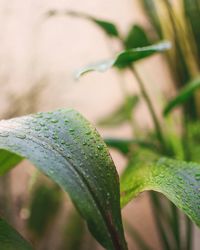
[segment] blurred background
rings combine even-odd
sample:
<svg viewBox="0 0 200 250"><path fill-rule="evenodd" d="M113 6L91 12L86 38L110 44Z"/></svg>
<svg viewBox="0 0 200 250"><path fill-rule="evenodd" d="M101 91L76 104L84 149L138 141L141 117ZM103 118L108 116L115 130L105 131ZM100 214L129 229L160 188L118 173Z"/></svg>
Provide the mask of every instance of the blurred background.
<svg viewBox="0 0 200 250"><path fill-rule="evenodd" d="M114 136L129 138L132 134L131 128L125 123L116 128L103 128L97 124L98 120L111 112L122 102L123 98L120 82L122 81L130 93L139 94L139 89L133 76L126 71L119 75L114 69L103 74L93 73L87 75L76 81L74 77L75 71L88 63L98 61L112 56L114 51L120 50L120 45L116 42L111 43L104 33L99 31L98 27L85 20L65 15L66 10L71 10L86 13L95 17L111 21L117 24L122 34L126 34L131 26L136 23L151 30L151 25L141 6L140 0L76 0L61 0L57 1L45 0L41 1L37 0L0 0L0 118L4 119L39 111L47 111L59 108L75 108L96 126L103 137ZM27 238L33 242L37 250L92 249L102 249L89 234L84 223L75 212L69 198L56 186L44 176L37 172L29 162L25 161L0 180L0 211L8 220L13 225ZM174 81L166 61L162 55L156 55L137 64L142 76L159 116L161 117L161 104L175 92ZM143 193L123 210L123 215L143 236L147 240L154 250L160 249L159 240L152 220L148 194ZM144 103L141 101L135 113L135 118L142 129L147 130L152 127L151 119ZM111 149L111 153L120 174L126 163L126 159L115 151ZM129 233L127 233L129 249L138 249ZM196 229L195 234L194 250L199 248L198 238L200 234ZM46 204L49 204L48 211L46 213ZM33 209L34 215L30 214Z"/></svg>

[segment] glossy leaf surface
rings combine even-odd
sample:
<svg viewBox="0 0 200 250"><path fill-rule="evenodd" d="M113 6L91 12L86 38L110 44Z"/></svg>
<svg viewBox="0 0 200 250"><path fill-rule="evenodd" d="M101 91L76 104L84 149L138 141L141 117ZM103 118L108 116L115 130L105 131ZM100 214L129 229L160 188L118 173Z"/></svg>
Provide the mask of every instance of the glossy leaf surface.
<svg viewBox="0 0 200 250"><path fill-rule="evenodd" d="M76 77L77 79L82 75L88 72L93 71L104 72L109 69L113 67L122 68L129 66L130 64L142 59L146 58L156 53L165 51L166 50L170 49L171 45L169 42L165 41L154 45L138 48L131 49L123 51L116 55L114 59L110 59L102 61L101 62L89 65L81 69L77 72Z"/></svg>
<svg viewBox="0 0 200 250"><path fill-rule="evenodd" d="M121 181L121 202L122 206L128 203L131 199L135 197L140 193L147 190L153 190L162 193L178 207L184 211L199 227L200 225L200 165L196 163L191 163L164 158L159 159L161 160L148 162L147 158L141 166L141 163L135 164L130 164L123 174Z"/></svg>
<svg viewBox="0 0 200 250"><path fill-rule="evenodd" d="M2 219L0 217L0 249L3 250L33 250L33 249L29 243L24 239L23 239L21 235L17 232L8 224Z"/></svg>
<svg viewBox="0 0 200 250"><path fill-rule="evenodd" d="M200 78L199 78L190 82L179 92L177 96L168 103L163 112L165 116L169 114L173 109L180 105L185 103L193 94L196 90L200 88Z"/></svg>
<svg viewBox="0 0 200 250"><path fill-rule="evenodd" d="M50 177L62 187L71 197L75 205L81 214L86 220L90 230L99 242L107 249L126 249L126 245L124 237L121 216L119 196L119 185L118 176L113 162L111 159L106 146L95 129L77 112L73 110L60 110L53 112L43 113L2 121L0 123L0 148L8 150L28 159L43 172Z"/></svg>

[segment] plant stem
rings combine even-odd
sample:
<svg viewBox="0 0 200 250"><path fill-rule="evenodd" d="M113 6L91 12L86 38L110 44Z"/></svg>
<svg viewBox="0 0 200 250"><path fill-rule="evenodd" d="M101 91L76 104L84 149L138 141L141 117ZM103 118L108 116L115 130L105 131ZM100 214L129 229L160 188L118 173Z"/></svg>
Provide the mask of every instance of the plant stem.
<svg viewBox="0 0 200 250"><path fill-rule="evenodd" d="M163 226L160 218L158 213L157 212L160 208L160 202L159 198L156 193L151 192L150 195L152 210L153 215L154 219L158 232L158 234L162 243L162 249L165 250L169 250L171 249L169 243L171 241L169 241L165 232L165 230Z"/></svg>
<svg viewBox="0 0 200 250"><path fill-rule="evenodd" d="M153 105L149 96L146 90L142 80L140 76L136 70L134 66L130 66L130 69L132 73L133 73L136 78L140 88L141 94L142 94L145 101L149 110L155 129L157 135L157 139L158 139L162 148L163 152L166 151L166 145L158 119L155 111L153 107Z"/></svg>
<svg viewBox="0 0 200 250"><path fill-rule="evenodd" d="M173 232L176 245L177 249L179 250L183 249L181 248L180 233L180 226L179 213L177 208L171 201L170 203L172 216L171 223L172 228Z"/></svg>
<svg viewBox="0 0 200 250"><path fill-rule="evenodd" d="M186 250L188 250L192 249L193 245L193 236L192 238L193 234L193 225L190 219L186 216L186 233L187 237L186 242Z"/></svg>

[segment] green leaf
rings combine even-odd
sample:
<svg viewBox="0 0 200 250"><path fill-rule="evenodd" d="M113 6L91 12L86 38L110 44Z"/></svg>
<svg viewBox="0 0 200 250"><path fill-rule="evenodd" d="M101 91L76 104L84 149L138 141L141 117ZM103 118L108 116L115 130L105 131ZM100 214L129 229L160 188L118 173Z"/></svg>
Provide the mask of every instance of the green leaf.
<svg viewBox="0 0 200 250"><path fill-rule="evenodd" d="M104 20L98 19L87 14L79 12L71 11L67 11L66 14L71 16L85 19L92 22L93 23L103 30L108 36L113 37L118 37L119 35L118 29L117 29L116 25L106 20Z"/></svg>
<svg viewBox="0 0 200 250"><path fill-rule="evenodd" d="M182 89L175 98L174 98L168 103L163 112L164 116L167 116L172 110L178 106L179 106L185 103L193 94L196 90L200 88L200 78L198 78L190 82L183 88Z"/></svg>
<svg viewBox="0 0 200 250"><path fill-rule="evenodd" d="M134 164L130 163L123 175L121 179L121 203L122 207L135 197L140 193L147 190L153 190L162 193L178 207L184 211L199 227L200 225L200 165L196 163L173 160L173 159L162 158L158 160L149 162L145 155L142 157L147 159L142 163Z"/></svg>
<svg viewBox="0 0 200 250"><path fill-rule="evenodd" d="M91 71L105 72L107 70L113 67L123 68L128 66L132 63L150 56L156 53L165 51L166 50L170 49L171 45L170 42L164 41L163 42L153 45L145 47L131 49L123 51L117 54L114 59L110 59L102 61L98 63L89 65L81 69L77 72L76 77L77 79L84 74Z"/></svg>
<svg viewBox="0 0 200 250"><path fill-rule="evenodd" d="M126 49L136 48L140 47L149 46L151 43L147 35L142 27L138 25L133 25L130 30L124 42Z"/></svg>
<svg viewBox="0 0 200 250"><path fill-rule="evenodd" d="M126 249L126 246L121 218L118 174L117 173L106 146L96 130L76 111L63 109L54 112L42 113L22 117L0 122L0 148L8 150L28 159L43 172L60 185L70 195L72 200L79 211L86 221L91 232L102 245L107 249Z"/></svg>
<svg viewBox="0 0 200 250"><path fill-rule="evenodd" d="M134 110L137 106L139 102L139 97L136 95L132 96L128 96L120 106L113 112L98 122L98 125L103 126L112 127L121 125L126 122L131 120L132 114Z"/></svg>
<svg viewBox="0 0 200 250"><path fill-rule="evenodd" d="M5 173L14 167L21 162L23 158L19 156L9 152L5 150L0 150L0 176L4 175Z"/></svg>
<svg viewBox="0 0 200 250"><path fill-rule="evenodd" d="M135 139L127 139L111 138L108 138L104 139L105 143L110 147L114 148L118 150L122 153L126 155L127 154L130 152L132 147L137 146L144 148L146 148L154 150L158 150L156 146L156 145L153 144L149 142L143 140Z"/></svg>
<svg viewBox="0 0 200 250"><path fill-rule="evenodd" d="M23 239L21 235L20 235L8 224L2 219L0 217L0 249L3 250L33 250L33 249L29 243L24 239Z"/></svg>

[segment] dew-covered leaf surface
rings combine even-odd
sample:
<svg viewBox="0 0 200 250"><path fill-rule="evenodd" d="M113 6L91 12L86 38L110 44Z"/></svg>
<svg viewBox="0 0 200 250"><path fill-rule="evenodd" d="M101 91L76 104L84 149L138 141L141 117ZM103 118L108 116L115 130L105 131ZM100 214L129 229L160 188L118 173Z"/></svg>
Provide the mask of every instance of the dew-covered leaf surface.
<svg viewBox="0 0 200 250"><path fill-rule="evenodd" d="M118 175L113 162L111 159L106 146L95 129L77 112L73 110L59 110L54 112L42 113L17 118L0 122L0 148L8 150L28 159L43 172L50 177L62 187L71 197L75 205L81 214L86 220L90 230L99 242L107 249L126 249L126 245L124 237L121 219Z"/></svg>
<svg viewBox="0 0 200 250"><path fill-rule="evenodd" d="M21 235L20 235L8 224L2 219L0 217L0 249L3 250L33 250L33 249L29 243L24 239L23 239Z"/></svg>
<svg viewBox="0 0 200 250"><path fill-rule="evenodd" d="M81 77L84 74L91 71L105 72L107 70L113 67L122 68L129 66L130 66L130 64L142 59L143 59L152 55L159 52L162 52L171 48L171 46L170 42L165 41L154 45L138 48L131 49L123 51L117 54L114 59L110 59L106 60L93 64L87 65L89 66L84 67L77 72L76 77L77 79Z"/></svg>
<svg viewBox="0 0 200 250"><path fill-rule="evenodd" d="M127 204L130 200L138 195L142 192L148 190L153 190L159 192L163 194L169 199L178 207L184 211L199 227L200 225L200 165L196 163L191 163L164 158L161 158L160 160L150 163L147 162L143 165L139 164L133 165L130 164L122 176L121 181L121 205L123 206Z"/></svg>

